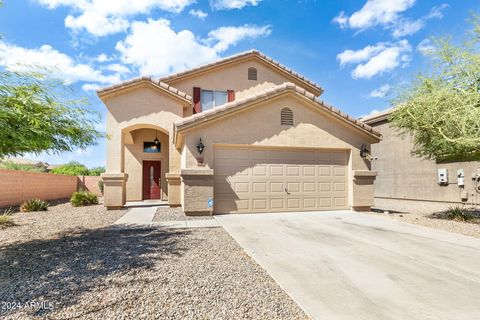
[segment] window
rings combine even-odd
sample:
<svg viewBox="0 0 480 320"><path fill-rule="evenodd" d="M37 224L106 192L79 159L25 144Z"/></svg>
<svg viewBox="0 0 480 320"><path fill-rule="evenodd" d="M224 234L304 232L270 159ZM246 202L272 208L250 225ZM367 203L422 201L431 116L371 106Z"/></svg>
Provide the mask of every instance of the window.
<svg viewBox="0 0 480 320"><path fill-rule="evenodd" d="M225 91L217 91L205 90L201 90L201 101L202 111L205 111L224 104L227 103L227 92Z"/></svg>
<svg viewBox="0 0 480 320"><path fill-rule="evenodd" d="M248 68L248 80L257 80L257 69L252 67Z"/></svg>
<svg viewBox="0 0 480 320"><path fill-rule="evenodd" d="M144 152L147 153L160 153L161 151L161 143L155 144L155 142L144 142Z"/></svg>
<svg viewBox="0 0 480 320"><path fill-rule="evenodd" d="M281 110L281 125L293 126L293 112L290 108L286 107Z"/></svg>

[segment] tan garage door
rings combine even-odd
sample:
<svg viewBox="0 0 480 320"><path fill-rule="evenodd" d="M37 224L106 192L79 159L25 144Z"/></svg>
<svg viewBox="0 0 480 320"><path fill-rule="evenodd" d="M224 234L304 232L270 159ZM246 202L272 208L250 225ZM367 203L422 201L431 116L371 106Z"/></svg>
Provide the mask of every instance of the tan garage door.
<svg viewBox="0 0 480 320"><path fill-rule="evenodd" d="M347 189L347 153L343 151L329 151L269 150L257 148L223 148L215 148L214 171L214 213L255 212L309 211L316 210L334 210L347 209L348 205Z"/></svg>

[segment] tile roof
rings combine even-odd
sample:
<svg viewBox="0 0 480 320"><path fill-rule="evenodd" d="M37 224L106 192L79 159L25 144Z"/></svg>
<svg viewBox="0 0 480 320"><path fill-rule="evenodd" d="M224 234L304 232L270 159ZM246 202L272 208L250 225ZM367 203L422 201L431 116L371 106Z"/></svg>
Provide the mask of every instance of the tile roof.
<svg viewBox="0 0 480 320"><path fill-rule="evenodd" d="M144 82L148 83L164 90L184 100L191 102L192 97L183 92L163 82L158 81L154 81L151 77L147 77L143 77L135 78L107 87L97 90L98 96L109 94L113 92L127 88L139 83Z"/></svg>
<svg viewBox="0 0 480 320"><path fill-rule="evenodd" d="M260 99L264 99L288 90L292 91L303 96L316 103L318 107L321 107L336 117L350 124L359 128L367 133L376 137L376 138L380 138L381 134L368 125L354 118L316 98L315 95L292 83L288 82L267 89L258 93L223 105L182 119L174 123L176 130L181 130L182 128L194 126L202 123L207 120L215 118L238 107Z"/></svg>
<svg viewBox="0 0 480 320"><path fill-rule="evenodd" d="M253 56L257 57L270 64L288 73L292 76L298 79L299 81L304 83L318 91L319 91L320 95L324 90L319 85L273 59L260 52L257 50L252 50L244 52L221 59L211 63L207 64L191 69L173 74L160 78L160 81L165 82L169 82L185 76L221 65L227 64L236 60Z"/></svg>
<svg viewBox="0 0 480 320"><path fill-rule="evenodd" d="M393 108L391 108L375 113L371 115L365 116L358 118L361 121L368 124L374 124L381 121L387 120L392 112L393 112Z"/></svg>

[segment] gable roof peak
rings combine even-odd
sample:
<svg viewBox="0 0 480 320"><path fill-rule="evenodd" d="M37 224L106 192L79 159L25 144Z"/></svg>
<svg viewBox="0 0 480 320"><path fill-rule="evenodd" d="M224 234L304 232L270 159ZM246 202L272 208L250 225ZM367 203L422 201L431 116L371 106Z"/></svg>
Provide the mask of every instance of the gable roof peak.
<svg viewBox="0 0 480 320"><path fill-rule="evenodd" d="M310 91L318 96L322 94L324 90L316 83L310 80L284 65L256 49L252 49L234 55L217 60L213 62L196 67L183 71L165 76L160 78L159 81L169 83L191 76L204 71L209 70L237 61L251 57L256 57L279 71L288 75L295 81L296 80L304 85Z"/></svg>

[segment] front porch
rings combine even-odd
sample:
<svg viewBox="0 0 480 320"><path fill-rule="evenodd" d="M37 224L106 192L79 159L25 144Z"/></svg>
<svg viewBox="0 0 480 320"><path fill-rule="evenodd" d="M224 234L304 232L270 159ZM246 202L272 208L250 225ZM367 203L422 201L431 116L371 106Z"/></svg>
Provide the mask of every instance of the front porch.
<svg viewBox="0 0 480 320"><path fill-rule="evenodd" d="M111 169L117 167L120 173L110 172L107 164L107 173L103 174L102 178L104 182L105 204L108 208L131 207L143 207L163 205L180 206L179 174L170 173L179 163L180 155L170 141L170 134L168 130L159 126L151 124L137 124L121 129L117 162L110 164ZM170 197L171 192L175 194Z"/></svg>

